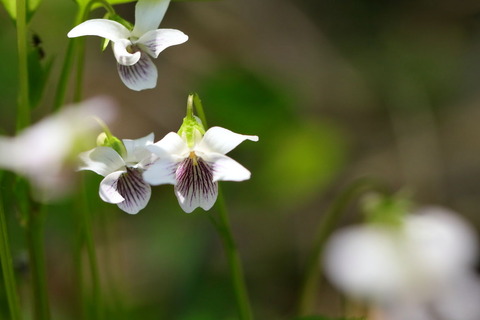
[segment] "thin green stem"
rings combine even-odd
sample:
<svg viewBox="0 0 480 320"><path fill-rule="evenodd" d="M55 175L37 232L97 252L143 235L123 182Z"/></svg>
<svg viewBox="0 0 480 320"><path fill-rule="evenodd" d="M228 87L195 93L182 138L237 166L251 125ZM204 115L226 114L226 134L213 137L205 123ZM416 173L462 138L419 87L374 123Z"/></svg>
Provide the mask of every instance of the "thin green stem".
<svg viewBox="0 0 480 320"><path fill-rule="evenodd" d="M27 34L26 11L26 0L16 0L17 20L16 18L17 36L18 60L19 83L17 125L17 130L23 129L30 124L30 119L29 83L28 61L27 42Z"/></svg>
<svg viewBox="0 0 480 320"><path fill-rule="evenodd" d="M54 102L54 110L59 110L64 103L68 84L74 63L76 54L78 64L76 72L76 81L73 100L77 102L81 100L82 92L83 75L85 50L85 39L74 38L69 41L65 58L60 75L59 83L56 92ZM115 15L115 10L107 1L101 0L91 0L86 6L81 6L80 4L75 21L75 25L78 25L87 19L90 13L92 6L96 3L100 3L111 15Z"/></svg>
<svg viewBox="0 0 480 320"><path fill-rule="evenodd" d="M30 201L30 206L28 209L28 217L26 234L28 243L32 280L34 304L34 311L35 319L40 320L46 320L50 319L50 312L47 286L44 247L44 207L37 203Z"/></svg>
<svg viewBox="0 0 480 320"><path fill-rule="evenodd" d="M83 184L82 206L80 208L83 227L83 233L89 264L89 268L92 284L92 297L93 315L93 319L99 320L103 319L104 314L103 309L103 304L101 298L100 276L99 275L97 258L95 248L93 233L92 229L91 212L89 206L87 194L87 189L85 183Z"/></svg>
<svg viewBox="0 0 480 320"><path fill-rule="evenodd" d="M202 123L205 128L208 128L208 126L205 114L201 100L198 94L196 93L194 93L189 96L191 96L193 100L193 104L195 105L195 109Z"/></svg>
<svg viewBox="0 0 480 320"><path fill-rule="evenodd" d="M219 185L218 192L218 196L216 204L216 208L219 214L219 221L212 221L220 236L227 256L228 261L239 314L241 320L249 320L253 319L253 316L247 291L245 281L241 260L231 230L227 209L221 188Z"/></svg>
<svg viewBox="0 0 480 320"><path fill-rule="evenodd" d="M17 289L12 259L8 237L7 226L3 204L3 198L0 192L0 230L1 234L0 239L0 253L1 267L3 272L3 276L5 284L5 289L7 297L10 314L10 319L15 320L20 320L21 318L20 304Z"/></svg>
<svg viewBox="0 0 480 320"><path fill-rule="evenodd" d="M316 300L317 288L320 276L320 267L322 264L321 260L325 242L333 231L336 225L345 212L348 205L359 195L366 191L375 190L386 194L385 188L369 178L360 178L354 182L348 187L334 200L329 208L325 213L318 227L314 241L313 247L306 266L306 275L301 290L298 310L299 316L305 316L311 313Z"/></svg>

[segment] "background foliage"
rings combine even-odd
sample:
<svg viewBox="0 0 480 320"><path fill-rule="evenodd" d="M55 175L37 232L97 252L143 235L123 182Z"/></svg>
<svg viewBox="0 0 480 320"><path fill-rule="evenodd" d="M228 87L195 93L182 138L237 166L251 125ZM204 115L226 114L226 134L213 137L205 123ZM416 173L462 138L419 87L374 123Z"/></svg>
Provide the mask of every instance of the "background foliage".
<svg viewBox="0 0 480 320"><path fill-rule="evenodd" d="M480 4L476 1L387 1L353 0L339 1L317 0L225 0L204 2L172 2L161 27L180 29L191 38L185 45L167 49L155 62L159 69L159 81L156 89L138 93L127 90L119 80L111 52L100 53L101 40L92 36L87 39L85 96L112 95L121 107L120 118L111 129L120 138L137 138L154 131L157 138L180 127L188 92L195 91L201 96L210 123L242 133L259 135L260 141L232 152L232 156L252 171L252 180L241 184L224 183L225 194L232 214L231 219L242 256L254 309L258 319L288 319L293 316L306 260L316 225L334 195L354 178L367 175L379 178L394 188L409 188L418 202L443 204L463 213L476 227L480 226L478 191L480 187L480 107ZM130 216L98 199L97 190L100 178L92 173L81 173L87 178L95 211L96 244L101 272L103 298L109 307L108 319L177 319L181 320L234 319L235 310L222 248L205 212L200 210L188 215L181 212L170 186L154 187L154 197L148 207L136 216ZM44 0L31 18L31 53L43 56L34 77L50 77L45 93L36 97L41 103L32 113L37 120L50 111L57 79L68 40L66 34L75 23L76 2ZM49 290L55 319L75 319L77 307L74 302L80 287L72 276L73 265L71 254L76 228L75 215L65 210L67 203L50 206L46 224L46 246ZM0 127L3 134L13 134L15 126L16 70L15 27L4 8L0 12L0 71ZM7 202L11 240L23 299L28 301L28 268L21 220L15 214L15 200ZM325 281L317 312L334 317L339 316L341 298ZM133 2L115 6L119 14L133 22ZM0 300L1 311L6 312L5 300ZM92 16L102 17L104 12L98 9ZM5 183L1 192L10 191Z"/></svg>

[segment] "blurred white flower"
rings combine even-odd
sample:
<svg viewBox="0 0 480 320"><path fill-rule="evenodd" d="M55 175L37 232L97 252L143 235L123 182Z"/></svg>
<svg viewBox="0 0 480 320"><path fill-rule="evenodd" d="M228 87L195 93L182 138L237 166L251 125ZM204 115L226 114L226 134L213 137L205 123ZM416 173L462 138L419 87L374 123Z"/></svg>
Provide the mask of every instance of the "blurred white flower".
<svg viewBox="0 0 480 320"><path fill-rule="evenodd" d="M473 228L454 213L442 208L430 207L406 216L401 226L374 224L350 227L338 231L330 238L325 250L324 268L327 276L333 284L353 298L366 300L378 308L383 315L382 320L480 320L480 281L473 271L474 264L477 258L477 239Z"/></svg>
<svg viewBox="0 0 480 320"><path fill-rule="evenodd" d="M34 196L40 201L47 201L56 199L68 193L72 187L75 158L76 153L87 145L97 135L100 128L94 118L99 118L108 123L113 120L114 110L112 101L105 98L94 98L75 105L65 107L60 111L23 130L15 137L0 136L0 168L12 171L27 178L34 189Z"/></svg>
<svg viewBox="0 0 480 320"><path fill-rule="evenodd" d="M125 154L121 155L111 147L101 146L80 154L81 165L78 170L90 170L105 177L100 183L99 194L102 200L109 203L117 204L120 209L130 214L135 214L147 206L151 193L151 186L143 180L142 174L145 168L151 163L152 157L151 152L146 149L146 146L153 144L154 134L152 133L145 137L135 140L123 139L123 144L125 148Z"/></svg>
<svg viewBox="0 0 480 320"><path fill-rule="evenodd" d="M85 21L72 29L67 36L71 38L89 35L100 36L113 42L113 49L117 62L117 66L120 77L124 84L129 88L137 91L154 88L157 81L157 69L155 65L149 57L157 58L160 52L168 47L184 43L188 40L188 36L176 29L157 29L167 10L170 0L139 0L136 5L135 14L135 25L133 30L129 30L123 25L116 21L105 19L94 19Z"/></svg>
<svg viewBox="0 0 480 320"><path fill-rule="evenodd" d="M225 155L245 140L258 141L258 136L242 135L220 127L212 127L202 136L200 131L195 130L191 145L186 137L173 132L166 135L163 139L148 147L150 151L160 158L144 172L144 179L152 185L167 184L175 184L175 193L181 207L188 214L198 207L209 210L216 201L218 193L218 181L242 181L250 178L250 172L236 161Z"/></svg>

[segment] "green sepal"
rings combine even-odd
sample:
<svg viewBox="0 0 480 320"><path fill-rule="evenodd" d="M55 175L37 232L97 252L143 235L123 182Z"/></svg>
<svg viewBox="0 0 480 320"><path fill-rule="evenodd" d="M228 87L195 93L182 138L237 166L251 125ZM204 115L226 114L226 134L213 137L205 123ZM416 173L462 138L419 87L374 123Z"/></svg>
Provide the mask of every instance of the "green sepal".
<svg viewBox="0 0 480 320"><path fill-rule="evenodd" d="M107 131L101 132L97 138L97 146L109 147L115 150L120 156L125 157L126 157L127 152L125 146L121 140L111 134L109 130L105 130Z"/></svg>
<svg viewBox="0 0 480 320"><path fill-rule="evenodd" d="M187 115L183 120L183 122L178 132L178 136L179 135L186 141L189 148L192 148L199 139L205 134L205 130L203 125L200 119L192 114L193 115Z"/></svg>
<svg viewBox="0 0 480 320"><path fill-rule="evenodd" d="M377 193L367 194L362 200L362 208L368 223L377 223L394 227L398 227L402 225L406 215L412 211L413 204L412 203L409 195L404 192L400 192L392 195L386 195Z"/></svg>

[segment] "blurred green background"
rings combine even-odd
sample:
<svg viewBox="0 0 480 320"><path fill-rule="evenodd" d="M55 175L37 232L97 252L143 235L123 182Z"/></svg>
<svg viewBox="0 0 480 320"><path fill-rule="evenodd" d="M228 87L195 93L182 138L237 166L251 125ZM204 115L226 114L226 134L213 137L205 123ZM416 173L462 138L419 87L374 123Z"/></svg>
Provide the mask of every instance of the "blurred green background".
<svg viewBox="0 0 480 320"><path fill-rule="evenodd" d="M480 226L479 206L480 202L480 5L479 1L281 0L220 0L193 2L172 2L161 27L179 29L191 37L187 43L166 49L155 61L160 73L156 89L139 92L130 91L120 82L111 48L101 52L100 38L88 37L85 69L85 96L112 95L120 107L119 118L110 129L120 138L138 138L154 131L157 140L180 126L189 92L197 92L202 99L210 126L218 125L239 133L259 135L258 143L245 142L229 154L252 171L251 181L222 183L243 262L253 306L258 319L289 319L294 313L306 259L318 223L332 199L356 177L371 176L383 181L394 190L408 188L420 204L437 204L447 206L466 216L476 227ZM97 191L101 177L91 172L82 172L90 185L97 251L101 272L103 297L108 307L108 319L176 319L183 320L236 319L236 311L223 249L207 216L216 213L198 210L191 214L182 213L171 186L154 187L150 205L136 216L127 215L116 207L99 201ZM75 218L66 202L50 206L46 222L46 250L50 296L54 319L76 319L78 308L75 302L80 288L73 276L72 250L76 228ZM66 34L72 28L76 10L74 1L44 0L31 21L30 30L40 38L45 64L52 63L51 74L40 106L34 110L34 118L39 119L50 111L59 73L68 41ZM2 8L0 12L0 130L6 135L14 131L17 82L15 26ZM22 301L28 306L29 284L23 230L13 213L9 221L13 251L18 267ZM339 316L340 297L324 282L317 308L320 314ZM115 6L121 16L133 22L134 3ZM91 17L102 17L105 12L99 9Z"/></svg>

